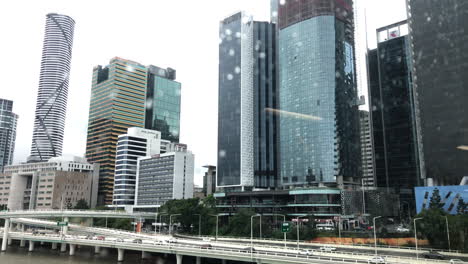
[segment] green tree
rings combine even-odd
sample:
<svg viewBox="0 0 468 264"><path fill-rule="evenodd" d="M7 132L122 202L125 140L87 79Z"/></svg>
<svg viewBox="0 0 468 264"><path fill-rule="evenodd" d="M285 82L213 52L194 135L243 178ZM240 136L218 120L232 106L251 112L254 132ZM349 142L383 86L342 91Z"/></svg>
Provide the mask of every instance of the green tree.
<svg viewBox="0 0 468 264"><path fill-rule="evenodd" d="M86 201L87 200L81 199L80 200L79 199L73 209L89 209L89 207Z"/></svg>
<svg viewBox="0 0 468 264"><path fill-rule="evenodd" d="M442 209L443 205L442 203L441 205L441 197L438 188L435 188L432 195L430 199L429 208L432 209Z"/></svg>
<svg viewBox="0 0 468 264"><path fill-rule="evenodd" d="M465 213L467 207L467 203L464 202L463 198L460 198L458 202L457 209L457 213L460 214L460 215Z"/></svg>

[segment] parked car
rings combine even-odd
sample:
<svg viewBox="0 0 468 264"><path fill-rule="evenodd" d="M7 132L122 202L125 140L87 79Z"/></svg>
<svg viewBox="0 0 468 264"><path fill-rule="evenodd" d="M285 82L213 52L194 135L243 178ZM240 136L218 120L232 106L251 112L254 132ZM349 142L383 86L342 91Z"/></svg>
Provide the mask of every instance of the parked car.
<svg viewBox="0 0 468 264"><path fill-rule="evenodd" d="M117 238L116 242L123 242L125 241L121 238Z"/></svg>
<svg viewBox="0 0 468 264"><path fill-rule="evenodd" d="M203 237L203 241L209 242L210 240L211 242L211 238L207 237Z"/></svg>
<svg viewBox="0 0 468 264"><path fill-rule="evenodd" d="M401 232L402 233L406 232L410 232L410 229L406 228L402 226L398 226L396 229L397 232Z"/></svg>
<svg viewBox="0 0 468 264"><path fill-rule="evenodd" d="M335 247L327 246L324 246L320 247L321 252L322 251L329 252L336 251L336 248Z"/></svg>
<svg viewBox="0 0 468 264"><path fill-rule="evenodd" d="M378 264L387 263L385 258L381 256L375 256L367 261L369 262L367 263Z"/></svg>
<svg viewBox="0 0 468 264"><path fill-rule="evenodd" d="M98 240L105 240L105 237L103 236L97 236L93 239Z"/></svg>
<svg viewBox="0 0 468 264"><path fill-rule="evenodd" d="M436 251L431 251L427 252L422 254L422 255L424 258L431 259L438 259L442 260L445 259L445 256Z"/></svg>
<svg viewBox="0 0 468 264"><path fill-rule="evenodd" d="M459 264L464 263L462 260L458 259L450 259L449 263L452 264Z"/></svg>

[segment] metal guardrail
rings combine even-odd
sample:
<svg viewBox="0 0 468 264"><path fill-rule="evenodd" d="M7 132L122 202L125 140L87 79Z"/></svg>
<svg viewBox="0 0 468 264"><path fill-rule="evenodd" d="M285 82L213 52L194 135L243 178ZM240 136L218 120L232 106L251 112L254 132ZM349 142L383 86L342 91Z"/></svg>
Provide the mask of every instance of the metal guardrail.
<svg viewBox="0 0 468 264"><path fill-rule="evenodd" d="M0 218L4 218L17 217L23 215L34 216L41 215L47 215L51 217L60 216L90 217L97 216L101 216L129 218L148 217L153 217L157 214L153 213L138 212L136 213L128 213L124 211L102 210L78 210L74 209L58 210L53 210L45 209L43 210L37 209L35 210L16 210L0 211Z"/></svg>
<svg viewBox="0 0 468 264"><path fill-rule="evenodd" d="M335 246L347 246L364 247L368 247L370 251L374 249L374 245L368 244L341 243L336 244L332 243L326 243L312 242L304 240L299 240L300 243L317 244L321 244ZM428 248L418 247L418 251L429 251L434 250L443 253L460 253L460 250L450 250L444 249ZM415 250L415 247L405 247L386 245L379 245L378 243L377 248L384 248L410 250ZM272 238L255 238L254 240L269 242L281 243L284 244L284 240L280 240ZM222 236L218 236L218 238L235 239L239 240L240 239L249 240L250 242L250 237L244 237ZM297 240L293 240L287 239L286 242L289 243L297 243ZM204 237L208 237L213 238L213 236L201 236Z"/></svg>
<svg viewBox="0 0 468 264"><path fill-rule="evenodd" d="M320 256L316 255L312 256L288 253L274 252L251 252L239 249L213 248L201 248L201 245L186 245L180 244L158 245L141 244L128 242L108 241L73 238L60 238L59 236L47 235L35 236L30 234L14 233L10 234L12 238L36 241L58 242L57 243L63 242L75 244L93 245L104 246L114 248L118 248L157 252L177 251L174 253L180 253L186 255L202 256L211 255L216 255L221 258L228 256L232 256L236 258L250 259L254 258L257 259L278 261L280 256L282 262L291 263L301 261L297 263L303 263L304 260L314 260L322 262L329 262L334 263L338 262L347 263L367 263L367 260L343 258L338 257ZM194 254L186 254L191 251Z"/></svg>

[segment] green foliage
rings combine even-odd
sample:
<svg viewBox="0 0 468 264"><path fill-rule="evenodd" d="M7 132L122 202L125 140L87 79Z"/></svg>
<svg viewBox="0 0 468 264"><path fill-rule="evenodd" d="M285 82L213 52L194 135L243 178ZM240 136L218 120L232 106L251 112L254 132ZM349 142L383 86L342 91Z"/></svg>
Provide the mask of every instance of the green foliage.
<svg viewBox="0 0 468 264"><path fill-rule="evenodd" d="M78 200L74 208L72 209L89 209L89 207L86 201L87 200L81 199L79 200Z"/></svg>
<svg viewBox="0 0 468 264"><path fill-rule="evenodd" d="M441 197L438 189L436 187L433 192L432 197L430 199L429 208L432 209L442 209L443 205L442 203L441 205Z"/></svg>
<svg viewBox="0 0 468 264"><path fill-rule="evenodd" d="M457 213L460 214L464 214L467 208L468 204L464 202L463 198L460 198L458 202L457 209Z"/></svg>
<svg viewBox="0 0 468 264"><path fill-rule="evenodd" d="M168 201L160 208L159 213L169 214L163 217L163 221L169 224L170 220L170 215L180 214L180 215L172 217L172 222L180 224L179 232L193 234L199 234L199 214L201 218L201 234L210 234L215 233L216 219L213 215L217 214L214 198L211 195L201 200L198 198L175 200Z"/></svg>
<svg viewBox="0 0 468 264"><path fill-rule="evenodd" d="M447 215L441 208L429 208L428 210L424 210L419 214L414 217L424 217L416 222L419 239L424 238L428 239L431 247L444 249L448 249L447 230L445 216L447 217L450 233L450 237L451 249L461 250L467 252L468 250L468 215Z"/></svg>

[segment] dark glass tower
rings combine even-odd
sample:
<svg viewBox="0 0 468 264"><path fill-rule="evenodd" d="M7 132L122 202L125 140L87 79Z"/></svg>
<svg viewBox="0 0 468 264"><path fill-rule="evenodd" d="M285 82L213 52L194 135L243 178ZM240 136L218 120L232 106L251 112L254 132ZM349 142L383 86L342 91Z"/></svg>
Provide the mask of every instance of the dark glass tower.
<svg viewBox="0 0 468 264"><path fill-rule="evenodd" d="M277 95L274 63L275 59L275 25L270 23L253 21L251 17L239 12L225 19L220 23L219 70L219 103L218 126L218 151L217 186L230 188L234 190L250 189L254 187L268 188L277 186L277 151L276 146L277 138L277 118L274 111L277 107Z"/></svg>
<svg viewBox="0 0 468 264"><path fill-rule="evenodd" d="M468 120L467 116L468 108L467 100L468 96L468 34L466 25L468 25L468 1L452 0L443 1L433 0L408 0L407 4L411 49L413 60L413 73L417 120L418 139L420 147L420 167L421 175L425 180L427 185L450 185L459 184L462 177L468 175Z"/></svg>
<svg viewBox="0 0 468 264"><path fill-rule="evenodd" d="M279 99L280 167L281 183L286 186L293 185L342 184L355 183L356 178L360 177L361 163L359 121L354 52L354 37L353 2L349 0L287 0L278 7L279 45Z"/></svg>
<svg viewBox="0 0 468 264"><path fill-rule="evenodd" d="M420 184L418 160L413 93L413 87L411 79L411 58L409 54L409 47L406 20L381 28L377 29L378 44L376 49L368 52L369 91L372 125L375 165L376 187L395 190L400 196L400 200L407 201L412 204L414 187Z"/></svg>

